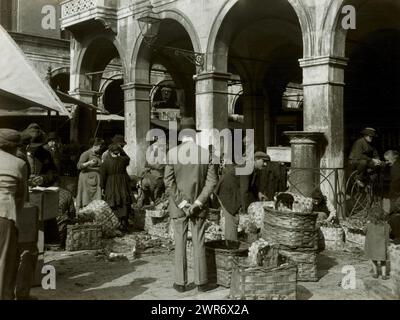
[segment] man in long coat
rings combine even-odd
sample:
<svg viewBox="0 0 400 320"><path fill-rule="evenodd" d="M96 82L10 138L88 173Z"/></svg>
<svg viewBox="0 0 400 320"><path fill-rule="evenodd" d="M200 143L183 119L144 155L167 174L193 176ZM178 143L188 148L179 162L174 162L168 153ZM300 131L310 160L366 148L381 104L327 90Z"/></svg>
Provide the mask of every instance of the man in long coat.
<svg viewBox="0 0 400 320"><path fill-rule="evenodd" d="M208 284L206 259L205 252L205 229L206 207L207 201L217 185L217 174L215 165L209 163L209 155L207 150L197 145L195 141L195 121L191 118L183 118L181 122L181 128L182 144L177 147L170 150L168 156L168 163L165 169L165 186L170 197L169 210L170 216L173 222L175 238L175 279L174 288L179 292L184 292L188 281L187 274L187 267L186 250L188 227L189 219L191 224L193 248L194 266L193 264L195 282L200 292L209 290L211 288Z"/></svg>

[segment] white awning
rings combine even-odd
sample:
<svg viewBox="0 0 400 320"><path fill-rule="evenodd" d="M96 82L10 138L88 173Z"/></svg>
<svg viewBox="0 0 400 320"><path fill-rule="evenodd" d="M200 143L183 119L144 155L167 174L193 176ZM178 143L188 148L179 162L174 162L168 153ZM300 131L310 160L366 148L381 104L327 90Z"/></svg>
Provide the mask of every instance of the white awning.
<svg viewBox="0 0 400 320"><path fill-rule="evenodd" d="M26 110L30 108L44 108L70 117L69 113L50 86L44 81L40 77L37 72L25 56L23 52L3 27L0 26L0 109L12 111L17 111Z"/></svg>

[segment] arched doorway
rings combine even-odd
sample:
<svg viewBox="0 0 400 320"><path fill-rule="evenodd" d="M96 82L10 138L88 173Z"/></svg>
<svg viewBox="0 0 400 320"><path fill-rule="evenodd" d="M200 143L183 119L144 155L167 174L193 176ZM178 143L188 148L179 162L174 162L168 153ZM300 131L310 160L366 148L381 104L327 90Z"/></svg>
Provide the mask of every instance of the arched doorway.
<svg viewBox="0 0 400 320"><path fill-rule="evenodd" d="M353 1L357 14L357 28L348 32L346 40L346 55L349 59L348 65L345 72L344 108L345 122L345 134L346 138L345 153L347 157L353 143L360 135L360 131L365 127L373 127L377 129L379 136L375 142L377 148L382 158L384 152L389 149L400 149L400 129L398 122L400 115L400 94L398 90L400 83L399 77L400 71L400 63L399 59L400 53L400 5L399 1L378 0Z"/></svg>
<svg viewBox="0 0 400 320"><path fill-rule="evenodd" d="M128 145L127 149L133 159L129 171L135 174L141 174L145 164L147 147L149 143L147 135L151 127L151 104L152 90L160 82L153 78L154 72L164 73L165 80L170 80L181 92L184 97L184 104L178 107L182 116L196 116L195 105L195 86L193 77L196 73L196 66L184 56L177 54L172 48L182 49L188 52L199 51L198 38L192 25L183 15L176 11L162 11L158 13L161 21L157 37L150 48L143 38L139 39L134 49L132 61L131 85L125 88L127 95L134 97L125 103L125 128Z"/></svg>
<svg viewBox="0 0 400 320"><path fill-rule="evenodd" d="M79 74L76 85L77 96L85 102L93 105L102 109L101 103L105 104L114 111L120 111L124 109L123 104L124 99L122 89L118 88L123 82L121 79L110 80L108 75L116 65L116 61L120 61L117 65L118 71L121 75L120 78L123 78L124 72L120 59L120 55L115 43L114 37L98 36L84 41L82 45L83 49L80 52L77 67ZM108 138L108 135L113 135L113 133L107 132L101 132L101 124L97 120L98 110L79 107L72 122L71 139L82 143L87 144L95 137ZM104 80L109 80L106 85ZM99 99L102 95L104 99ZM109 131L114 131L111 127Z"/></svg>
<svg viewBox="0 0 400 320"><path fill-rule="evenodd" d="M267 146L281 144L281 135L286 129L297 130L302 130L302 109L290 110L285 108L282 99L289 83L302 83L302 72L298 61L303 55L302 31L295 11L288 1L271 0L267 2L259 0L238 2L229 9L223 19L211 48L214 53L213 60L214 67L218 70L239 75L242 82L243 90L241 101L243 105L244 123L245 128L255 129L255 140L256 148L265 151Z"/></svg>

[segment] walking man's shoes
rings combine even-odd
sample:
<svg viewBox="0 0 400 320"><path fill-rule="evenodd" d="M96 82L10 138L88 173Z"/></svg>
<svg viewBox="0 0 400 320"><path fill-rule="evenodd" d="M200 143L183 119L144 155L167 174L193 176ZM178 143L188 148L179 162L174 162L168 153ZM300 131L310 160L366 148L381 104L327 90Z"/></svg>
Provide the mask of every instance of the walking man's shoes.
<svg viewBox="0 0 400 320"><path fill-rule="evenodd" d="M213 290L217 288L218 286L216 284L206 283L208 284L198 285L198 292L205 292Z"/></svg>
<svg viewBox="0 0 400 320"><path fill-rule="evenodd" d="M186 287L183 285L179 285L175 283L174 282L173 287L177 292L178 292L182 293L186 291Z"/></svg>

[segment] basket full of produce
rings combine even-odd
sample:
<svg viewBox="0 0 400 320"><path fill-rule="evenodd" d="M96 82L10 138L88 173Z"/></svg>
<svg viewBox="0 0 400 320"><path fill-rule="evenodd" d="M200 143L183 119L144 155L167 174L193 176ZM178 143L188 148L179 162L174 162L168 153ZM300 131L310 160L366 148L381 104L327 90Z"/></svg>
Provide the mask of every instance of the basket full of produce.
<svg viewBox="0 0 400 320"><path fill-rule="evenodd" d="M293 263L287 263L285 258L281 256L277 247L268 243L264 239L260 239L253 243L249 250L249 258L246 264L242 264L235 261L235 265L232 275L231 287L229 296L231 299L244 300L295 300L297 293L297 266Z"/></svg>
<svg viewBox="0 0 400 320"><path fill-rule="evenodd" d="M264 223L262 233L262 238L270 242L275 243L290 248L316 248L318 243L318 234L316 224L318 214L312 211L312 199L286 193L281 193L276 197L275 204L275 210L265 206Z"/></svg>
<svg viewBox="0 0 400 320"><path fill-rule="evenodd" d="M215 283L224 287L230 287L231 281L231 276L234 265L235 262L246 261L249 247L247 243L237 241L219 240L206 242L206 254L208 277L210 283Z"/></svg>
<svg viewBox="0 0 400 320"><path fill-rule="evenodd" d="M99 225L91 223L71 225L70 224L67 228L66 251L96 250L101 249L102 245L102 229Z"/></svg>

